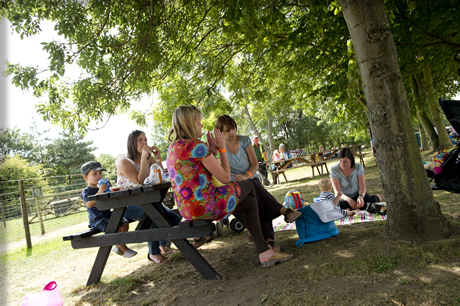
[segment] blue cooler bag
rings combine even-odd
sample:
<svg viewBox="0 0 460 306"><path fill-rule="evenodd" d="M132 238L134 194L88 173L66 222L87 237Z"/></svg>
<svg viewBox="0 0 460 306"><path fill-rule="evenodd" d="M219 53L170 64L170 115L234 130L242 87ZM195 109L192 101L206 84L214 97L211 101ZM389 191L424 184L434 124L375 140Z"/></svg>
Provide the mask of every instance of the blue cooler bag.
<svg viewBox="0 0 460 306"><path fill-rule="evenodd" d="M299 247L306 243L326 239L338 235L339 231L334 222L335 221L326 222L322 222L318 215L311 207L311 205L308 205L297 210L303 214L296 220L296 228L299 238L296 243L296 246Z"/></svg>

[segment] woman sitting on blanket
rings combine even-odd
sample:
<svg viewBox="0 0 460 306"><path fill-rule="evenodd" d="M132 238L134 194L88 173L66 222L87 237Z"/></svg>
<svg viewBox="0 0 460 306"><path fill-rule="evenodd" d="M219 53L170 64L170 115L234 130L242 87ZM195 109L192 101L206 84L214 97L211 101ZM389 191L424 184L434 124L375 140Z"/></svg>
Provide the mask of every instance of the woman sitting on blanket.
<svg viewBox="0 0 460 306"><path fill-rule="evenodd" d="M259 259L263 267L269 267L292 258L293 254L286 254L275 251L269 246L263 237L259 220L259 212L254 187L250 181L246 180L230 183L231 176L228 160L224 135L218 129L214 129L214 137L211 133L207 134L208 143L219 151L221 159L220 165L207 143L201 141L202 131L202 113L193 106L180 106L174 111L172 121L172 128L168 138L172 142L169 147L167 161L167 166L171 179L172 186L180 214L187 220L220 220L230 214L243 212L246 225L252 234L259 255ZM215 176L218 180L226 185L215 187L212 182L212 176Z"/></svg>
<svg viewBox="0 0 460 306"><path fill-rule="evenodd" d="M384 202L385 199L383 195L368 195L366 191L366 186L364 176L364 167L358 163L355 162L353 151L347 147L343 147L338 154L339 163L331 168L330 176L336 194L340 192L342 193L339 203L341 209L355 209L366 210L366 203Z"/></svg>
<svg viewBox="0 0 460 306"><path fill-rule="evenodd" d="M150 147L147 143L147 138L144 132L137 130L133 130L129 135L127 143L128 155L121 155L116 158L117 178L117 184L122 190L138 184L142 185L145 179L149 176L150 166L155 163L162 168L160 157L161 153L158 147L154 146ZM148 244L149 249L148 260L157 263L163 263L171 260L170 258L163 256L172 252L166 247L167 241L149 241ZM144 213L143 209L138 205L127 207L124 217L129 220L135 220L139 221ZM181 218L167 207L162 204L162 213L175 225L180 224ZM156 224L152 222L151 228L157 228Z"/></svg>
<svg viewBox="0 0 460 306"><path fill-rule="evenodd" d="M231 175L231 181L235 182L250 181L254 187L259 208L259 218L264 238L274 250L279 250L279 246L274 243L274 233L272 220L282 215L285 215L285 221L291 223L295 221L302 213L288 209L283 206L263 187L256 171L258 170L258 163L254 149L248 136L237 135L237 124L229 115L222 115L217 119L216 128L223 133L226 142L227 152L227 158L229 163ZM215 147L210 146L211 152L216 153Z"/></svg>

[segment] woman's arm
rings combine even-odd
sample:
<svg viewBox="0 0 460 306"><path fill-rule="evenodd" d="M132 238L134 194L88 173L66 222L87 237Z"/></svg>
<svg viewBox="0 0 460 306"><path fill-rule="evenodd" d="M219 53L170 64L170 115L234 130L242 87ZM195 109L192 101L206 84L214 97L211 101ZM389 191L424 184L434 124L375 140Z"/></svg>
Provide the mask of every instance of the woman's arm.
<svg viewBox="0 0 460 306"><path fill-rule="evenodd" d="M357 201L358 207L362 207L365 205L364 201L364 197L366 193L366 188L364 174L358 176L359 194Z"/></svg>
<svg viewBox="0 0 460 306"><path fill-rule="evenodd" d="M348 197L344 194L341 192L341 188L339 179L335 178L336 177L331 177L332 184L336 195L340 194L340 199L344 200L346 201Z"/></svg>
<svg viewBox="0 0 460 306"><path fill-rule="evenodd" d="M258 162L254 149L252 145L248 145L246 148L246 152L248 156L250 167L247 171L251 173L250 174L246 173L241 175L234 175L234 181L240 181L251 178L257 171L259 169Z"/></svg>
<svg viewBox="0 0 460 306"><path fill-rule="evenodd" d="M126 177L135 184L142 184L149 174L150 161L145 158L142 158L141 163L140 170L138 173L137 171L131 163L127 160L126 159L121 161L117 169L118 174Z"/></svg>

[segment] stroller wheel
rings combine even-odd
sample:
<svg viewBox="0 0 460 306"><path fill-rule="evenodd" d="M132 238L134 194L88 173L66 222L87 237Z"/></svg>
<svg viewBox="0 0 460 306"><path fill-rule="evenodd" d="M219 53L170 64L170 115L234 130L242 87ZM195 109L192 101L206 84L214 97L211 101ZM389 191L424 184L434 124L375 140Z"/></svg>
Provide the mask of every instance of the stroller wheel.
<svg viewBox="0 0 460 306"><path fill-rule="evenodd" d="M215 225L215 232L216 232L215 236L218 237L222 236L223 232L223 221L221 220L219 221L217 221Z"/></svg>
<svg viewBox="0 0 460 306"><path fill-rule="evenodd" d="M243 231L245 227L244 226L240 221L235 218L236 219L232 219L230 223L230 227L234 232L239 233Z"/></svg>

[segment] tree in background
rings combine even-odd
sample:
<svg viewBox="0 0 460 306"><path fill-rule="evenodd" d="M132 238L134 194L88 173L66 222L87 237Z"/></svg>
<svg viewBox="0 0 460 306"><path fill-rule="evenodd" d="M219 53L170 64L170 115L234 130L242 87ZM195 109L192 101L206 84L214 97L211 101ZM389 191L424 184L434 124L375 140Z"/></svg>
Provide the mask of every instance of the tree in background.
<svg viewBox="0 0 460 306"><path fill-rule="evenodd" d="M20 129L16 127L12 129L8 128L0 128L0 149L1 159L11 156L19 155L22 159L29 159L31 156L33 148L33 141L31 135L25 133L21 133Z"/></svg>
<svg viewBox="0 0 460 306"><path fill-rule="evenodd" d="M85 137L81 134L68 135L70 134L62 131L60 134L61 138L53 139L51 143L46 148L46 155L48 159L44 162L46 167L52 169L55 175L68 175L81 173L80 170L82 164L88 161L95 160L95 157L92 152L96 149L90 145L92 145L94 141L81 141Z"/></svg>

